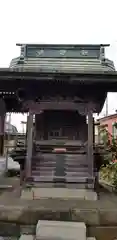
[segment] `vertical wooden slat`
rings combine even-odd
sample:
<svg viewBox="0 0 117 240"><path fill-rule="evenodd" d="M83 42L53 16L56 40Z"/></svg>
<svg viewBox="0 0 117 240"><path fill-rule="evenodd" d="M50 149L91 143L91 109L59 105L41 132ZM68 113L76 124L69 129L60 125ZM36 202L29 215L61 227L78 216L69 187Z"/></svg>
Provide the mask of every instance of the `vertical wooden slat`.
<svg viewBox="0 0 117 240"><path fill-rule="evenodd" d="M33 113L29 112L29 115L27 119L28 123L27 121L27 149L26 164L26 178L30 178L31 176L31 166L32 156L33 140Z"/></svg>

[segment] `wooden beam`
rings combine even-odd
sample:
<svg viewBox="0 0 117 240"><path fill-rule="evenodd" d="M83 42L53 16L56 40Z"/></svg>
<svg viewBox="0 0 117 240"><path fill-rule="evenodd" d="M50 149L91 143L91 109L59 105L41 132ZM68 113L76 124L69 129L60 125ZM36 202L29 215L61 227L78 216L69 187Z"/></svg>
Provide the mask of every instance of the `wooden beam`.
<svg viewBox="0 0 117 240"><path fill-rule="evenodd" d="M48 110L69 110L78 111L79 113L79 114L83 115L87 115L88 113L88 103L84 102L85 103L76 103L72 101L42 101L38 102L30 101L26 101L25 103L24 101L23 107L24 111L26 109L30 109L30 111L34 114L40 114L41 111ZM96 111L96 107L94 102L92 105L92 111L94 112Z"/></svg>

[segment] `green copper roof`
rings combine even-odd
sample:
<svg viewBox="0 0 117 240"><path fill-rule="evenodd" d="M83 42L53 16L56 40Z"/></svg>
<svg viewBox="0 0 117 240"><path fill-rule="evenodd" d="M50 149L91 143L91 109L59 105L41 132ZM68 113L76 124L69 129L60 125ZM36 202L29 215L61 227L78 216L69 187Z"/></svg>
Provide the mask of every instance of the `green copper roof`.
<svg viewBox="0 0 117 240"><path fill-rule="evenodd" d="M10 64L10 68L12 68L18 71L26 71L47 72L58 72L62 73L65 72L69 73L76 72L74 73L83 72L100 72L115 71L114 65L112 61L105 59L105 50L103 45L34 45L30 45L22 44L21 47L21 53L19 57L12 60Z"/></svg>

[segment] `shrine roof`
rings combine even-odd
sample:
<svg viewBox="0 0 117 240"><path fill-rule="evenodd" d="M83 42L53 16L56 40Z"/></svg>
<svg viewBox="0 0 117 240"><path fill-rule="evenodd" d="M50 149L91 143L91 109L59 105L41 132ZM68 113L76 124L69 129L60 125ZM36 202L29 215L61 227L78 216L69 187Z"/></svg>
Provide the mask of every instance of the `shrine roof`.
<svg viewBox="0 0 117 240"><path fill-rule="evenodd" d="M90 96L94 95L98 99L97 102L100 102L100 106L99 113L102 107L106 97L106 93L110 91L117 92L117 71L105 72L95 72L63 73L56 72L56 73L47 72L47 73L42 72L30 71L15 71L15 69L6 68L0 68L0 93L4 98L6 102L7 106L7 112L18 112L22 111L21 108L21 103L17 99L17 91L23 88L25 94L24 96L26 99L32 97L30 98L34 99L39 96L39 97L51 95L53 93L58 92L59 88L59 93L71 97L78 96L80 92L80 94L84 96Z"/></svg>
<svg viewBox="0 0 117 240"><path fill-rule="evenodd" d="M72 97L77 96L81 93L85 96L94 95L95 102L99 102L99 106L98 113L102 107L106 97L106 93L109 91L117 91L117 73L115 70L114 63L110 60L105 58L105 47L110 46L106 44L85 44L87 45L79 44L80 45L74 44L18 44L21 49L20 56L16 58L12 59L11 63L9 68L5 69L0 69L0 94L6 100L7 111L20 112L22 108L21 103L18 99L19 90L23 90L24 95L23 96L24 99L34 99L38 97L47 96L48 94L53 95L53 91L56 96L59 90L60 95L64 95Z"/></svg>
<svg viewBox="0 0 117 240"><path fill-rule="evenodd" d="M63 59L57 58L26 58L22 59L18 58L17 59L13 59L10 65L10 68L12 68L18 71L22 71L49 72L53 73L57 72L62 73L74 73L85 72L100 72L115 71L114 63L110 60L106 59L102 60L98 59L74 59L67 59L61 58Z"/></svg>
<svg viewBox="0 0 117 240"><path fill-rule="evenodd" d="M105 47L106 47L110 46L106 44L85 44L87 45L81 44L78 45L74 44L67 45L65 44L19 44L17 45L21 47L21 53L19 57L17 58L12 59L11 63L10 64L10 68L16 69L14 70L17 71L26 71L45 72L57 73L55 72L64 73L69 73L90 72L100 72L115 71L114 63L110 60L105 58Z"/></svg>

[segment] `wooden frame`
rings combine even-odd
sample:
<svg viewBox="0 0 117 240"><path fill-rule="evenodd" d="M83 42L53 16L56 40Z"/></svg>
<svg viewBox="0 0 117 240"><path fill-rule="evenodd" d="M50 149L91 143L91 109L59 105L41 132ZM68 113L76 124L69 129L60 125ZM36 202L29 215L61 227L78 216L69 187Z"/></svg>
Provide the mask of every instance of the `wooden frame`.
<svg viewBox="0 0 117 240"><path fill-rule="evenodd" d="M79 111L81 115L83 115L87 116L88 114L88 137L87 152L88 170L90 178L93 179L94 176L93 175L94 170L93 163L94 159L93 152L93 142L94 138L93 133L94 135L94 131L93 113L94 106L93 104L89 102L89 103L79 104L78 103L74 106L77 106L77 110L80 109ZM28 104L29 110L28 122L27 127L28 125L27 138L27 149L26 168L26 177L29 178L31 177L31 166L32 156L33 138L33 115L34 113L39 114L40 112L40 110L44 110L44 107L42 108L40 107L44 105L28 101L30 102L26 103ZM61 102L59 109L63 109L66 110L66 105L64 105L64 102ZM49 104L48 108L47 108L48 110L50 105L50 110L53 103L47 103ZM57 109L56 105L60 103L56 103L55 104L53 109ZM44 106L47 107L46 106L47 102ZM72 102L71 105L72 107ZM79 109L78 107L79 105Z"/></svg>

